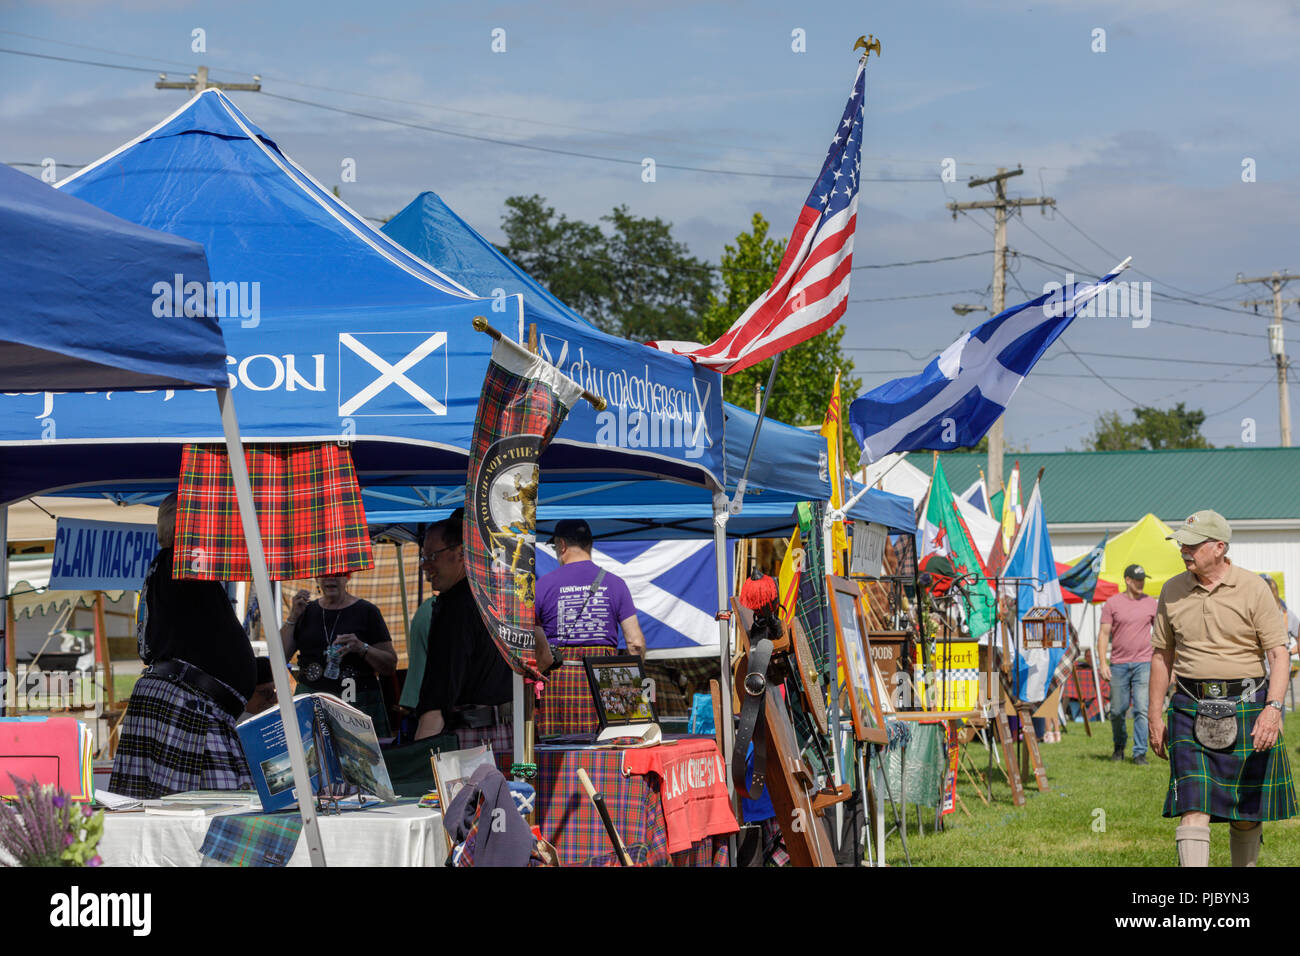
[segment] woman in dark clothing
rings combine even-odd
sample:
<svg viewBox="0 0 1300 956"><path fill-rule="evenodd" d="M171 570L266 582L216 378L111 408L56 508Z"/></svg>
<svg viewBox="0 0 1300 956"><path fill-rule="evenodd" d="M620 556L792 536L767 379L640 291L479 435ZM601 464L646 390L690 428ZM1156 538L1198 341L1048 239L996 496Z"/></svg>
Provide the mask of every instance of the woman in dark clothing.
<svg viewBox="0 0 1300 956"><path fill-rule="evenodd" d="M377 676L388 676L396 671L397 655L382 614L376 606L347 592L348 574L317 577L320 597L312 602L304 589L296 593L280 633L287 661L298 652L298 682L306 691L328 693L341 698L369 715L373 720L377 737L390 737L387 710Z"/></svg>

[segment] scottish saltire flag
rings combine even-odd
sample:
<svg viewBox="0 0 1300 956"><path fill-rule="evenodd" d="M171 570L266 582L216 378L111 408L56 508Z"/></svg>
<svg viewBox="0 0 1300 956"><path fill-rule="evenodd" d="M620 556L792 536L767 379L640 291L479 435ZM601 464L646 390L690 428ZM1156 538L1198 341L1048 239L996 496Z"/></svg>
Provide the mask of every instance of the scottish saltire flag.
<svg viewBox="0 0 1300 956"><path fill-rule="evenodd" d="M1107 533L1099 544L1073 564L1068 572L1059 578L1061 586L1079 597L1085 602L1092 602L1098 581L1106 543L1108 539Z"/></svg>
<svg viewBox="0 0 1300 956"><path fill-rule="evenodd" d="M549 363L503 336L495 343L478 404L465 498L464 545L467 579L486 628L509 665L520 674L534 673L525 660L534 650L535 542L536 498L539 480L538 460L583 389Z"/></svg>
<svg viewBox="0 0 1300 956"><path fill-rule="evenodd" d="M768 291L758 298L717 341L707 345L683 341L649 342L649 346L682 355L725 374L736 373L817 335L833 326L846 310L858 203L866 57L859 62L852 91L819 175L802 208L774 280Z"/></svg>
<svg viewBox="0 0 1300 956"><path fill-rule="evenodd" d="M1017 614L1020 619L1033 607L1053 606L1065 614L1063 597L1056 570L1039 487L1036 483L1011 552L1002 573L1002 577L1027 579L1001 586L1003 596L1018 598ZM1028 702L1043 701L1060 681L1056 677L1058 667L1066 653L1064 649L1041 650L1024 649L1021 623L1017 620L1015 639L1021 645L1018 653L1015 692L1018 699Z"/></svg>
<svg viewBox="0 0 1300 956"><path fill-rule="evenodd" d="M849 424L862 450L861 463L870 463L891 452L926 449L945 450L976 445L1006 408L1019 385L1045 351L1070 324L1078 310L1099 293L1127 267L1128 259L1094 284L1060 287L1028 302L1005 310L955 341L917 375L892 380L855 399L849 408Z"/></svg>
<svg viewBox="0 0 1300 956"><path fill-rule="evenodd" d="M596 542L592 553L594 564L621 578L629 587L648 651L670 651L669 656L717 655L719 632L715 617L717 609L717 581L713 542L706 540L620 541ZM558 568L552 546L540 543L537 548L537 572L539 576ZM728 581L731 577L732 553L728 546Z"/></svg>

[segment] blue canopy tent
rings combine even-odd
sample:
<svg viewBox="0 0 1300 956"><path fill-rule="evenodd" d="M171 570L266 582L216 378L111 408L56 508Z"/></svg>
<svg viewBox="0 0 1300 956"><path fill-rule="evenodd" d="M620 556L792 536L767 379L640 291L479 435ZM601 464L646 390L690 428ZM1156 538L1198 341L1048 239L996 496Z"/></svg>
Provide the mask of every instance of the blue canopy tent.
<svg viewBox="0 0 1300 956"><path fill-rule="evenodd" d="M144 346L138 329L151 323L153 282L160 277L180 273L205 283L210 271L201 245L126 222L7 168L0 168L0 253L6 266L0 273L0 293L6 306L0 312L0 390L36 386L50 390L85 390L167 388L183 390L183 394L215 387L223 436L229 457L258 598L269 605L272 593L233 403L224 376L225 345L218 322L200 313L159 331L158 341ZM274 640L269 646L275 688L285 726L296 724L283 649ZM311 792L303 787L298 800L312 864L325 865ZM307 759L299 735L288 735L291 766L298 779L308 779ZM7 474L32 451L12 445L0 446L0 473ZM7 507L0 505L0 543L7 538ZM0 549L0 581L6 581L7 551Z"/></svg>
<svg viewBox="0 0 1300 956"><path fill-rule="evenodd" d="M150 284L153 321L137 321L129 337L148 351L165 347L172 326L192 321L186 313L207 301L220 318L229 351L223 356L229 386L240 394L245 436L258 441L349 440L360 477L400 474L463 476L491 340L470 327L473 316L482 315L513 337L535 322L560 365L610 402L612 418L640 408L669 407L700 441L693 447L655 441L650 447L612 447L594 410L583 403L573 410L541 461L546 475L595 476L616 468L628 476L657 476L714 487L722 486L720 380L717 374L598 331L563 314L533 308L518 294L480 298L371 227L287 157L218 90L205 90L156 126L60 183L60 189L128 220L202 243L208 254L212 281L179 270ZM20 467L0 475L0 502L72 484L175 479L184 442L216 440L198 396L166 391L147 393L100 390L97 394L40 392L0 397L0 444L32 444ZM112 456L111 469L86 470L87 443L132 444L131 452ZM57 421L56 433L42 435L41 421Z"/></svg>

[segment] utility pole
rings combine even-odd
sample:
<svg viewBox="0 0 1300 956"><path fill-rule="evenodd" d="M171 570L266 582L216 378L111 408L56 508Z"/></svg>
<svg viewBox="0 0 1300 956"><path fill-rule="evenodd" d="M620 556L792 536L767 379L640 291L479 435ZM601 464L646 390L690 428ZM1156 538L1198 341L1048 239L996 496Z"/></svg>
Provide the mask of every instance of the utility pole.
<svg viewBox="0 0 1300 956"><path fill-rule="evenodd" d="M204 66L199 66L195 74L191 74L187 82L168 81L165 73L159 74L159 80L155 82L155 89L182 89L197 93L210 88L224 90L261 92L260 75L253 75L253 83L227 83L208 80L208 68Z"/></svg>
<svg viewBox="0 0 1300 956"><path fill-rule="evenodd" d="M1006 237L1007 209L1028 206L1055 206L1055 199L1047 197L1007 199L1005 187L1006 180L1024 174L1020 166L1012 171L999 167L996 175L981 179L974 179L968 182L968 187L973 188L991 183L995 184L996 196L995 200L947 204L955 220L959 211L975 209L993 209L995 218L995 255L991 314L995 316L1005 309L1006 259L1007 248ZM987 485L991 490L1003 488L1003 442L1004 432L1003 419L1000 415L988 433Z"/></svg>
<svg viewBox="0 0 1300 956"><path fill-rule="evenodd" d="M1237 284L1263 283L1271 287L1272 299L1243 301L1243 306L1257 308L1262 305L1272 304L1274 320L1269 329L1269 350L1276 362L1281 442L1282 447L1291 447L1290 416L1287 371L1288 366L1285 351L1282 313L1285 304L1300 302L1297 298L1283 300L1281 293L1287 282L1300 278L1289 274L1288 269L1262 277L1245 277L1239 274L1236 279Z"/></svg>

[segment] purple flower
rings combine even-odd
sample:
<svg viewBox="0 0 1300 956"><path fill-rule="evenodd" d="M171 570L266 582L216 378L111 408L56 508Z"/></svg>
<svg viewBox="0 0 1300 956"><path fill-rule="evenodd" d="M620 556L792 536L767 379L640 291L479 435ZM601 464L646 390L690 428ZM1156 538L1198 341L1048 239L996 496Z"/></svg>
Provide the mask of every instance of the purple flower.
<svg viewBox="0 0 1300 956"><path fill-rule="evenodd" d="M64 838L64 845L69 847L73 845L76 841L76 839L72 833L67 833Z"/></svg>
<svg viewBox="0 0 1300 956"><path fill-rule="evenodd" d="M82 810L82 816L87 818L92 816L94 812L90 805L83 805Z"/></svg>
<svg viewBox="0 0 1300 956"><path fill-rule="evenodd" d="M54 807L62 809L66 805L67 801L65 797L60 794L54 796L51 801Z"/></svg>
<svg viewBox="0 0 1300 956"><path fill-rule="evenodd" d="M89 860L87 864L90 867L97 867L103 864L102 856L96 855Z"/></svg>

